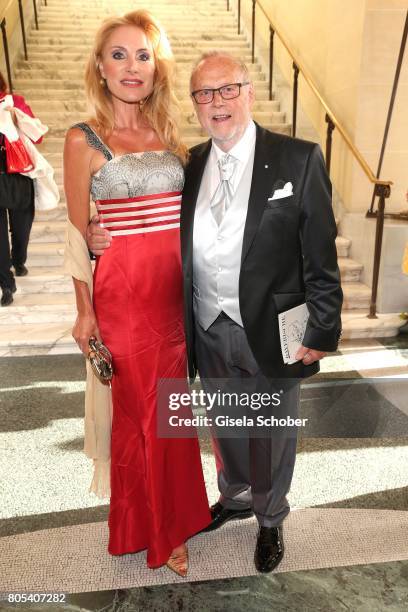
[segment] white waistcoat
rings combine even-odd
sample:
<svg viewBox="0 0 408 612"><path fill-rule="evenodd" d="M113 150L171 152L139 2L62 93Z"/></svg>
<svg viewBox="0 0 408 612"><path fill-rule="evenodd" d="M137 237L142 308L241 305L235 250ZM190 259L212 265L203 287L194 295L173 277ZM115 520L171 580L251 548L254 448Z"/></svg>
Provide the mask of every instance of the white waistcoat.
<svg viewBox="0 0 408 612"><path fill-rule="evenodd" d="M193 296L194 312L201 326L206 330L223 311L242 327L242 321L239 305L239 282L243 237L252 178L254 155L254 150L250 156L236 191L220 225L218 226L210 209L210 202L211 196L207 191L209 166L208 162L204 172L197 200L194 221L193 244Z"/></svg>

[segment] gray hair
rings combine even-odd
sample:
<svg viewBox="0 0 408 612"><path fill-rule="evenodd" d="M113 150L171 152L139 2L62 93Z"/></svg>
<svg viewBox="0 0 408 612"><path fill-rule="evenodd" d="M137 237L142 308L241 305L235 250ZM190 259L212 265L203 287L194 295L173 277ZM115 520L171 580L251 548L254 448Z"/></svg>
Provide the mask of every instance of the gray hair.
<svg viewBox="0 0 408 612"><path fill-rule="evenodd" d="M201 64L208 59L213 58L226 59L232 62L235 66L241 70L243 75L243 79L246 80L251 81L251 79L247 65L243 61L229 53L225 51L215 50L211 50L203 53L200 56L195 62L193 66L190 78L190 90L192 87L193 80L200 67Z"/></svg>

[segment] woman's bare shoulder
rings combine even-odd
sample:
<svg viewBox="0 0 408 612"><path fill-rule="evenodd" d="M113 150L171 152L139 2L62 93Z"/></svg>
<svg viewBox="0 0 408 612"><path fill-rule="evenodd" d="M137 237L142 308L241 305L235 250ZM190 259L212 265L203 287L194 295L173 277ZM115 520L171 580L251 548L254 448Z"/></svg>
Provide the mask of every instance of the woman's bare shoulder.
<svg viewBox="0 0 408 612"><path fill-rule="evenodd" d="M86 135L82 129L77 125L72 125L67 131L65 137L65 144L64 149L65 153L75 152L80 155L81 159L84 156L91 157L92 153L92 149L89 147Z"/></svg>

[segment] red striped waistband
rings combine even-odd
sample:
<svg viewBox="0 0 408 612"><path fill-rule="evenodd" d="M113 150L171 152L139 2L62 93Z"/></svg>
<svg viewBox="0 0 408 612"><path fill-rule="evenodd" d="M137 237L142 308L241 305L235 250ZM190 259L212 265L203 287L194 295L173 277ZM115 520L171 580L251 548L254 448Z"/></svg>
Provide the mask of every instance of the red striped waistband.
<svg viewBox="0 0 408 612"><path fill-rule="evenodd" d="M113 236L136 234L178 228L180 221L181 191L165 192L130 198L120 198L99 200L95 202L100 219L100 226L108 229Z"/></svg>

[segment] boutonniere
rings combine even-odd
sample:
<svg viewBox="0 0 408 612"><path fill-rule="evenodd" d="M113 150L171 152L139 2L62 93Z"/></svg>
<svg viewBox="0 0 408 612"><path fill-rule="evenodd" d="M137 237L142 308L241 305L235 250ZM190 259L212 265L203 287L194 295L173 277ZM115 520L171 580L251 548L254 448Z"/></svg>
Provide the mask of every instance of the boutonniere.
<svg viewBox="0 0 408 612"><path fill-rule="evenodd" d="M284 180L280 180L275 183L274 190L271 197L268 198L268 201L284 198L293 195L293 186L291 182L284 183Z"/></svg>

